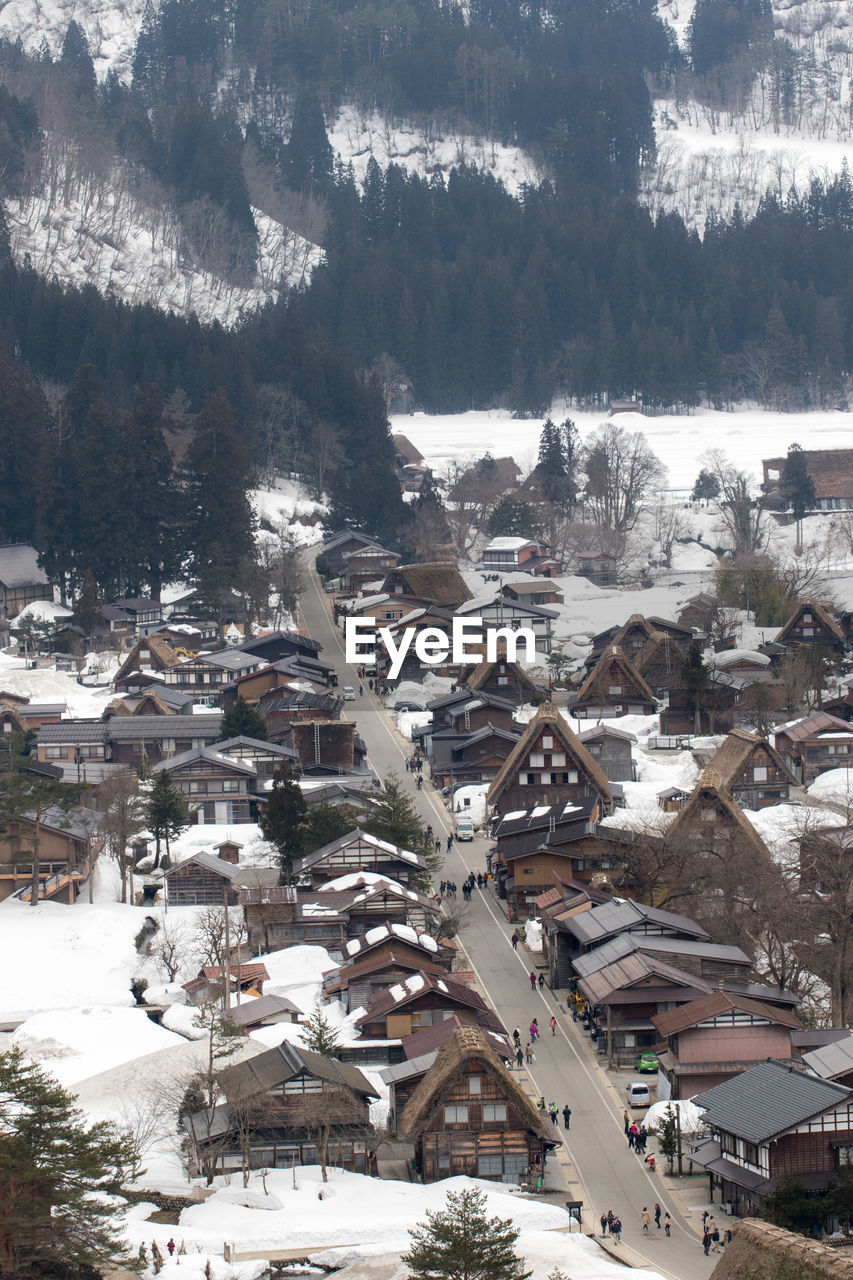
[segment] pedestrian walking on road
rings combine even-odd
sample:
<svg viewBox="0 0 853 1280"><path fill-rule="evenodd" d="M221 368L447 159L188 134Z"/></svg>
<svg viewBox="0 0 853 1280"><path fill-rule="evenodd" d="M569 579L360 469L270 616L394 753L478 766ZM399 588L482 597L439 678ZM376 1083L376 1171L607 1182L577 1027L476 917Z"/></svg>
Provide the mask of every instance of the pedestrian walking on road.
<svg viewBox="0 0 853 1280"><path fill-rule="evenodd" d="M448 833L446 844L446 850L448 853L451 851L453 843L453 835Z"/></svg>
<svg viewBox="0 0 853 1280"><path fill-rule="evenodd" d="M644 1206L641 1213L641 1222L643 1231L647 1234L651 1223L651 1216L646 1206Z"/></svg>
<svg viewBox="0 0 853 1280"><path fill-rule="evenodd" d="M531 989L535 991L536 987L536 974L532 971L529 976L530 983L531 985Z"/></svg>
<svg viewBox="0 0 853 1280"><path fill-rule="evenodd" d="M525 1048L525 1059L528 1066L534 1061L534 1056L531 1044L528 1042Z"/></svg>
<svg viewBox="0 0 853 1280"><path fill-rule="evenodd" d="M557 1024L556 1019L554 1015L552 1015L549 1024L552 1036L556 1035L555 1034Z"/></svg>
<svg viewBox="0 0 853 1280"><path fill-rule="evenodd" d="M568 1105L564 1105L562 1111L564 1123L564 1127L566 1131L570 1131L571 1109Z"/></svg>
<svg viewBox="0 0 853 1280"><path fill-rule="evenodd" d="M575 1024L578 1020L578 1013L576 1004L573 1001L571 1010L572 1014L572 1019Z"/></svg>
<svg viewBox="0 0 853 1280"><path fill-rule="evenodd" d="M423 780L421 776L417 776L417 790L422 790L423 784Z"/></svg>
<svg viewBox="0 0 853 1280"><path fill-rule="evenodd" d="M609 1209L607 1214L608 1228L612 1235L613 1232L613 1224L616 1220L612 1209Z"/></svg>
<svg viewBox="0 0 853 1280"><path fill-rule="evenodd" d="M363 698L364 692L364 688L362 684L359 684L359 696Z"/></svg>
<svg viewBox="0 0 853 1280"><path fill-rule="evenodd" d="M544 1096L541 1096L537 1104L537 1108L543 1115L546 1111L546 1105Z"/></svg>
<svg viewBox="0 0 853 1280"><path fill-rule="evenodd" d="M661 1229L661 1216L662 1212L660 1204L656 1202L654 1209L654 1216L655 1222L657 1229Z"/></svg>
<svg viewBox="0 0 853 1280"><path fill-rule="evenodd" d="M622 1223L618 1216L613 1219L610 1225L611 1234L614 1238L617 1245L621 1243Z"/></svg>
<svg viewBox="0 0 853 1280"><path fill-rule="evenodd" d="M174 1239L170 1238L166 1246L170 1257L174 1254L176 1246L175 1245Z"/></svg>
<svg viewBox="0 0 853 1280"><path fill-rule="evenodd" d="M531 1039L531 1043L535 1044L539 1032L537 1020L534 1018L530 1024L529 1031Z"/></svg>
<svg viewBox="0 0 853 1280"><path fill-rule="evenodd" d="M435 846L436 853L440 854L441 850L441 841L439 837L436 837L434 842Z"/></svg>
<svg viewBox="0 0 853 1280"><path fill-rule="evenodd" d="M606 1214L602 1213L600 1217L600 1221L602 1238L605 1238L607 1236L608 1224L608 1219Z"/></svg>
<svg viewBox="0 0 853 1280"><path fill-rule="evenodd" d="M523 1053L519 1044L516 1050L515 1056L517 1065L520 1070L523 1066L524 1060Z"/></svg>
<svg viewBox="0 0 853 1280"><path fill-rule="evenodd" d="M539 990L542 991L545 985L545 978L544 974L540 974L538 978L538 982Z"/></svg>
<svg viewBox="0 0 853 1280"><path fill-rule="evenodd" d="M706 1256L708 1256L711 1243L711 1237L706 1225L703 1235L702 1240L703 1249Z"/></svg>
<svg viewBox="0 0 853 1280"><path fill-rule="evenodd" d="M477 873L477 885L478 889L483 889L483 878L482 873Z"/></svg>
<svg viewBox="0 0 853 1280"><path fill-rule="evenodd" d="M624 1128L624 1132L627 1138L630 1127L631 1121L629 1113L626 1109L623 1112Z"/></svg>
<svg viewBox="0 0 853 1280"><path fill-rule="evenodd" d="M517 932L513 932L511 939L513 950L517 950L518 944L520 940L519 936Z"/></svg>
<svg viewBox="0 0 853 1280"><path fill-rule="evenodd" d="M666 1237L670 1237L671 1228L672 1222L669 1212L666 1212L664 1218L664 1229Z"/></svg>
<svg viewBox="0 0 853 1280"><path fill-rule="evenodd" d="M551 1102L549 1109L549 1116L552 1122L556 1126L558 1114L558 1108L556 1102Z"/></svg>
<svg viewBox="0 0 853 1280"><path fill-rule="evenodd" d="M627 1134L627 1140L629 1149L634 1149L635 1137L635 1131L633 1125L629 1127Z"/></svg>

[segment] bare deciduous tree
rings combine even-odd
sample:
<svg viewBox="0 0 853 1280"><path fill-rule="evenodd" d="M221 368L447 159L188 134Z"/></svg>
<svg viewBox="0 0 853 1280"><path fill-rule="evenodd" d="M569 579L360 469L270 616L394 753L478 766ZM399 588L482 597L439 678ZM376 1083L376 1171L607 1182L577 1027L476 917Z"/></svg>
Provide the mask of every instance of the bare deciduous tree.
<svg viewBox="0 0 853 1280"><path fill-rule="evenodd" d="M738 471L720 450L710 450L699 458L703 468L716 478L720 486L720 494L714 502L724 530L728 535L734 554L754 553L764 548L769 535L764 515L751 495L751 480L744 472Z"/></svg>
<svg viewBox="0 0 853 1280"><path fill-rule="evenodd" d="M624 533L631 530L645 507L653 490L660 484L665 470L642 433L631 433L610 423L601 425L595 434L584 443L584 468L587 477L586 497L599 525Z"/></svg>

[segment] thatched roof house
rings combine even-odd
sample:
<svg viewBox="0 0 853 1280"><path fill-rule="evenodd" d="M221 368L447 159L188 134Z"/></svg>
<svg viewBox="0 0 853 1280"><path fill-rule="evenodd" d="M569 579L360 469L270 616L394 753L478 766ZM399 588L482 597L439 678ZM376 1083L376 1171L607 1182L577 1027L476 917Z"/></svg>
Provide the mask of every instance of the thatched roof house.
<svg viewBox="0 0 853 1280"><path fill-rule="evenodd" d="M590 754L559 711L550 703L543 703L529 722L524 732L491 784L487 797L488 805L496 807L501 814L535 804L552 804L598 794L606 807L612 802L610 785L603 770Z"/></svg>
<svg viewBox="0 0 853 1280"><path fill-rule="evenodd" d="M775 638L775 643L788 644L809 644L842 651L846 646L846 638L840 625L825 606L812 598L807 598L798 604Z"/></svg>
<svg viewBox="0 0 853 1280"><path fill-rule="evenodd" d="M574 709L578 716L584 718L598 713L601 718L630 713L637 714L651 714L655 708L655 695L641 673L615 643L607 647L579 689Z"/></svg>
<svg viewBox="0 0 853 1280"><path fill-rule="evenodd" d="M416 1162L426 1182L460 1173L503 1182L528 1182L542 1174L545 1152L559 1145L560 1137L546 1115L539 1111L498 1057L479 1028L459 1027L441 1051L404 1107L398 1123L401 1133L416 1144Z"/></svg>
<svg viewBox="0 0 853 1280"><path fill-rule="evenodd" d="M827 1247L818 1242L757 1219L747 1218L735 1224L732 1230L732 1238L711 1275L711 1280L778 1280L787 1273L799 1280L853 1280L853 1256L848 1256L841 1250Z"/></svg>
<svg viewBox="0 0 853 1280"><path fill-rule="evenodd" d="M673 839L685 837L693 844L711 848L718 847L725 840L730 841L732 846L753 853L762 865L770 861L769 851L761 838L723 782L717 770L709 766L702 774L689 798L677 814L669 829L669 836Z"/></svg>
<svg viewBox="0 0 853 1280"><path fill-rule="evenodd" d="M430 600L439 605L455 608L473 598L455 563L449 562L430 562L398 566L389 573L383 582L382 591L418 597Z"/></svg>
<svg viewBox="0 0 853 1280"><path fill-rule="evenodd" d="M709 767L738 804L745 807L756 809L788 800L791 787L800 786L799 782L780 754L765 738L741 729L733 729L711 758Z"/></svg>

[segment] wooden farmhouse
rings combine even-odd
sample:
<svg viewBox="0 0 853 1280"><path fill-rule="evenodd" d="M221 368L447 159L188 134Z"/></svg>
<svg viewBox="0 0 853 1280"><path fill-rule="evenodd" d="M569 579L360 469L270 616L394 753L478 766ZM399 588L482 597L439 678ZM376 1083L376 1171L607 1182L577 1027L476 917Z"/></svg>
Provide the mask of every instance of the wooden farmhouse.
<svg viewBox="0 0 853 1280"><path fill-rule="evenodd" d="M292 1024L300 1022L303 1018L301 1011L293 1002L284 997L273 995L267 995L247 999L229 1010L228 1019L239 1031L246 1035L263 1027L275 1026L283 1023Z"/></svg>
<svg viewBox="0 0 853 1280"><path fill-rule="evenodd" d="M241 889L251 886L255 887L276 884L279 872L274 868L243 866L206 852L197 852L185 860L170 867L164 874L164 885L167 904L172 906L201 905L234 906L238 904Z"/></svg>
<svg viewBox="0 0 853 1280"><path fill-rule="evenodd" d="M637 741L633 734L608 725L599 724L580 733L578 737L590 755L601 767L610 782L636 781L636 771L632 750Z"/></svg>
<svg viewBox="0 0 853 1280"><path fill-rule="evenodd" d="M701 592L696 595L687 599L678 614L676 621L679 626L703 633L707 633L722 606L721 600L712 594L705 592Z"/></svg>
<svg viewBox="0 0 853 1280"><path fill-rule="evenodd" d="M299 773L299 759L295 750L288 745L255 739L243 735L215 743L216 754L237 760L252 766L259 782L272 778L277 767L283 763L289 764L295 772Z"/></svg>
<svg viewBox="0 0 853 1280"><path fill-rule="evenodd" d="M66 811L51 807L42 813L38 825L39 857L39 898L61 903L73 903L77 898L81 885L89 876L103 846L102 826L103 815L87 807L75 806ZM0 835L0 900L14 895L26 902L30 902L32 870L32 853L36 835L36 820L34 815L23 815L6 824Z"/></svg>
<svg viewBox="0 0 853 1280"><path fill-rule="evenodd" d="M389 939L385 947L369 951L363 958L354 960L329 974L324 981L324 996L340 1000L347 1012L360 1008L367 1009L371 1001L394 985L419 972L440 976L448 974L448 967L436 956L430 958L415 948L405 949Z"/></svg>
<svg viewBox="0 0 853 1280"><path fill-rule="evenodd" d="M325 947L335 963L343 958L345 945L349 936L350 920L347 908L353 895L330 894L325 902L318 903L316 891L299 890L294 886L273 886L244 888L239 895L239 902L243 909L246 922L249 945L254 950L263 952L306 944Z"/></svg>
<svg viewBox="0 0 853 1280"><path fill-rule="evenodd" d="M688 800L676 815L669 829L669 839L674 840L687 840L693 848L726 854L739 852L753 855L761 866L767 864L770 856L766 846L729 791L723 784L716 770L709 767L703 772Z"/></svg>
<svg viewBox="0 0 853 1280"><path fill-rule="evenodd" d="M441 1022L414 1032L401 1040L402 1059L380 1072L381 1078L389 1087L389 1127L393 1130L398 1129L400 1117L407 1103L425 1075L435 1062L440 1052L457 1031L468 1026L454 1015ZM506 1038L494 1032L481 1029L484 1040L504 1064L511 1064L513 1053Z"/></svg>
<svg viewBox="0 0 853 1280"><path fill-rule="evenodd" d="M293 871L294 879L309 880L313 888L342 875L360 871L372 872L407 885L411 880L423 878L427 873L426 862L422 855L405 849L356 828L344 836L294 861Z"/></svg>
<svg viewBox="0 0 853 1280"><path fill-rule="evenodd" d="M646 681L634 665L616 645L607 647L579 689L576 701L571 709L577 719L599 719L616 717L627 714L646 715L654 713L656 704L654 694Z"/></svg>
<svg viewBox="0 0 853 1280"><path fill-rule="evenodd" d="M312 693L300 690L290 692L281 688L264 695L258 700L257 709L266 721L268 735L271 741L290 743L293 725L304 722L338 721L343 705L343 700L332 693Z"/></svg>
<svg viewBox="0 0 853 1280"><path fill-rule="evenodd" d="M535 683L523 666L516 662L507 661L506 657L499 656L494 662L483 661L472 668L466 668L461 677L461 681L471 690L480 694L491 694L511 701L515 707L527 703L537 703L542 699L543 689Z"/></svg>
<svg viewBox="0 0 853 1280"><path fill-rule="evenodd" d="M355 723L347 721L316 719L300 719L292 724L290 730L290 741L297 755L300 768L303 773L329 772L338 774L351 773L356 769L361 753L356 751L358 743Z"/></svg>
<svg viewBox="0 0 853 1280"><path fill-rule="evenodd" d="M601 812L598 797L586 797L578 802L550 806L538 804L529 809L510 812L498 822L493 831L497 861L495 866L500 896L506 899L510 911L523 917L534 910L535 899L554 885L554 877L588 879L597 878L602 872L621 865L611 845L600 839L597 824Z"/></svg>
<svg viewBox="0 0 853 1280"><path fill-rule="evenodd" d="M341 576L341 586L343 590L356 594L368 583L373 583L383 581L387 574L399 564L399 555L380 547L366 547L352 553L347 560L346 567Z"/></svg>
<svg viewBox="0 0 853 1280"><path fill-rule="evenodd" d="M293 675L287 670L281 671L277 664L263 667L259 670L238 676L222 688L219 698L219 706L226 710L235 704L239 696L250 705L256 705L261 698L275 692L291 692L294 679ZM318 680L314 688L315 692L323 692L323 684Z"/></svg>
<svg viewBox="0 0 853 1280"><path fill-rule="evenodd" d="M376 952L387 954L389 948L399 956L415 959L420 955L431 962L437 960L449 973L457 956L456 944L452 940L436 938L430 934L418 931L406 926L392 924L373 927L363 935L347 941L345 948L346 960L354 962Z"/></svg>
<svg viewBox="0 0 853 1280"><path fill-rule="evenodd" d="M356 552L368 547L380 547L377 540L361 533L345 530L331 536L323 543L322 554L326 562L328 575L332 577L338 577L344 572L349 557Z"/></svg>
<svg viewBox="0 0 853 1280"><path fill-rule="evenodd" d="M836 652L843 652L846 648L846 640L841 626L825 607L813 599L806 599L797 606L775 638L776 642L789 646L802 644L818 647Z"/></svg>
<svg viewBox="0 0 853 1280"><path fill-rule="evenodd" d="M681 684L683 668L688 659L690 644L685 638L676 638L667 632L655 629L641 648L635 652L633 659L634 664L657 697Z"/></svg>
<svg viewBox="0 0 853 1280"><path fill-rule="evenodd" d="M282 1168L325 1162L333 1166L364 1174L375 1174L369 1104L379 1096L358 1068L286 1042L220 1071L216 1078L226 1101L215 1108L194 1113L184 1122L195 1151L190 1172L197 1171L204 1159L224 1173L242 1168L245 1148L249 1148L249 1167Z"/></svg>
<svg viewBox="0 0 853 1280"><path fill-rule="evenodd" d="M802 450L802 459L814 486L815 496L815 508L824 511L853 509L853 450L852 449ZM781 491L787 457L775 457L762 462L764 478L761 487L770 505L779 510L788 510L789 504Z"/></svg>
<svg viewBox="0 0 853 1280"><path fill-rule="evenodd" d="M440 730L429 735L429 748L431 776L437 786L452 786L460 782L483 783L491 782L503 766L519 739L519 733L487 725L469 732L460 732L454 729Z"/></svg>
<svg viewBox="0 0 853 1280"><path fill-rule="evenodd" d="M441 911L435 900L396 880L374 873L358 871L324 883L314 892L313 897L321 909L326 900L345 894L350 895L351 900L347 910L351 923L351 932L357 936L364 934L376 925L391 923L410 926L413 932L435 934L441 922Z"/></svg>
<svg viewBox="0 0 853 1280"><path fill-rule="evenodd" d="M196 978L182 984L189 1004L198 1007L223 1000L226 982L228 983L231 1000L235 1005L239 1004L243 995L254 997L262 995L264 983L269 980L268 970L262 963L250 962L229 964L227 975L220 965L204 965Z"/></svg>
<svg viewBox="0 0 853 1280"><path fill-rule="evenodd" d="M689 1098L767 1059L792 1060L791 1032L802 1028L802 1024L792 1012L722 990L718 990L653 1017L652 1021L665 1048L658 1048L660 1067L669 1082L672 1099Z"/></svg>
<svg viewBox="0 0 853 1280"><path fill-rule="evenodd" d="M623 934L679 938L685 941L711 941L708 933L690 918L625 898L615 898L577 880L561 882L538 898L535 904L543 922L543 948L547 960L551 985L555 987L568 987L574 974L573 963L576 958Z"/></svg>
<svg viewBox="0 0 853 1280"><path fill-rule="evenodd" d="M682 646L689 647L693 640L693 634L691 629L669 620L656 617L647 618L640 614L633 614L620 626L611 627L593 637L591 653L587 661L588 666L594 665L606 647L615 645L633 662L651 640L656 640L658 635L668 636L671 641Z"/></svg>
<svg viewBox="0 0 853 1280"><path fill-rule="evenodd" d="M38 562L38 552L29 544L7 544L0 547L0 618L13 620L29 604L39 600L50 601L54 599L53 589Z"/></svg>
<svg viewBox="0 0 853 1280"><path fill-rule="evenodd" d="M463 685L452 692L429 702L426 709L433 714L433 732L443 729L451 729L458 732L467 733L490 725L498 729L513 731L513 716L516 704L504 696L472 690Z"/></svg>
<svg viewBox="0 0 853 1280"><path fill-rule="evenodd" d="M777 727L774 736L775 747L801 786L809 786L817 776L830 770L853 767L853 725L822 710L796 721Z"/></svg>
<svg viewBox="0 0 853 1280"><path fill-rule="evenodd" d="M455 564L450 562L435 562L396 566L385 578L381 590L390 595L414 596L426 599L451 610L471 599L472 595Z"/></svg>
<svg viewBox="0 0 853 1280"><path fill-rule="evenodd" d="M696 1104L704 1108L704 1119L713 1136L693 1151L691 1160L709 1172L710 1196L731 1205L733 1213L744 1216L760 1216L765 1198L789 1175L797 1176L812 1193L825 1192L833 1179L853 1163L853 1091L834 1082L820 1079L795 1068L786 1062L769 1059L697 1096Z"/></svg>
<svg viewBox="0 0 853 1280"><path fill-rule="evenodd" d="M191 822L198 824L244 824L257 821L259 806L263 801L256 793L257 773L253 766L220 754L215 749L200 747L158 762L154 767L153 773L166 772L172 783L186 796L191 812Z"/></svg>
<svg viewBox="0 0 853 1280"><path fill-rule="evenodd" d="M791 789L799 786L799 782L778 751L763 737L735 728L713 755L708 767L718 776L719 782L742 808L757 809L788 801Z"/></svg>
<svg viewBox="0 0 853 1280"><path fill-rule="evenodd" d="M539 707L518 742L491 784L487 798L489 805L499 816L537 804L544 805L572 803L596 795L605 809L610 807L612 798L608 780L604 772L569 726L566 720L552 704L546 703Z"/></svg>
<svg viewBox="0 0 853 1280"><path fill-rule="evenodd" d="M479 1029L458 1028L439 1054L404 1107L399 1119L400 1132L416 1145L416 1165L425 1183L460 1175L501 1182L535 1185L542 1175L547 1153L559 1145L560 1138L550 1121L543 1115L501 1062Z"/></svg>
<svg viewBox="0 0 853 1280"><path fill-rule="evenodd" d="M564 602L564 594L550 579L536 578L515 580L504 584L501 590L503 595L510 599L515 599L524 603L538 605L559 604Z"/></svg>
<svg viewBox="0 0 853 1280"><path fill-rule="evenodd" d="M186 659L186 655L179 655L171 644L159 635L154 634L139 638L113 677L113 687L118 691L130 689L134 684L135 677L142 675L156 675L164 677L167 670L180 667Z"/></svg>
<svg viewBox="0 0 853 1280"><path fill-rule="evenodd" d="M355 1022L366 1039L397 1040L421 1028L441 1021L454 1013L466 1024L482 1026L502 1034L505 1030L477 992L450 976L437 975L421 971L393 985L373 998L364 1014Z"/></svg>

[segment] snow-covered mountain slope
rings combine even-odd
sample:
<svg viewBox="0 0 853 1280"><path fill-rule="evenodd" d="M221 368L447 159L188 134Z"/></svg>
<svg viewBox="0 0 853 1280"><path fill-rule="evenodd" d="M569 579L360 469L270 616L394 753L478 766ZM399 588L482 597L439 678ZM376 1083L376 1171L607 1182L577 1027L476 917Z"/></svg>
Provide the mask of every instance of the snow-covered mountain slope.
<svg viewBox="0 0 853 1280"><path fill-rule="evenodd" d="M738 202L745 216L754 212L763 194L770 188L783 196L793 187L803 192L814 175L824 180L839 172L846 156L853 158L853 2L849 0L773 0L774 36L791 44L794 54L789 60L773 60L757 75L751 94L736 113L684 97L658 99L654 108L659 161L644 176L643 199L654 211L677 211L689 225L701 228L710 207L727 216ZM659 0L659 15L672 26L684 48L694 0Z"/></svg>
<svg viewBox="0 0 853 1280"><path fill-rule="evenodd" d="M74 163L74 156L62 142L46 139L41 178L26 197L7 200L6 208L13 253L19 262L27 258L34 269L46 277L80 286L87 284L130 303L150 303L164 310L185 313L195 311L201 320L232 324L274 295L283 284L299 284L323 257L319 248L258 210L252 210L259 235L258 267L253 283L240 287L198 266L177 218L170 209L146 200L135 191L126 167L117 163L111 172L99 175Z"/></svg>
<svg viewBox="0 0 853 1280"><path fill-rule="evenodd" d="M25 52L36 55L46 48L52 57L58 56L69 24L76 21L86 35L99 79L104 78L111 69L123 79L129 79L132 59L138 34L146 7L146 0L7 0L0 10L0 37L20 41Z"/></svg>

